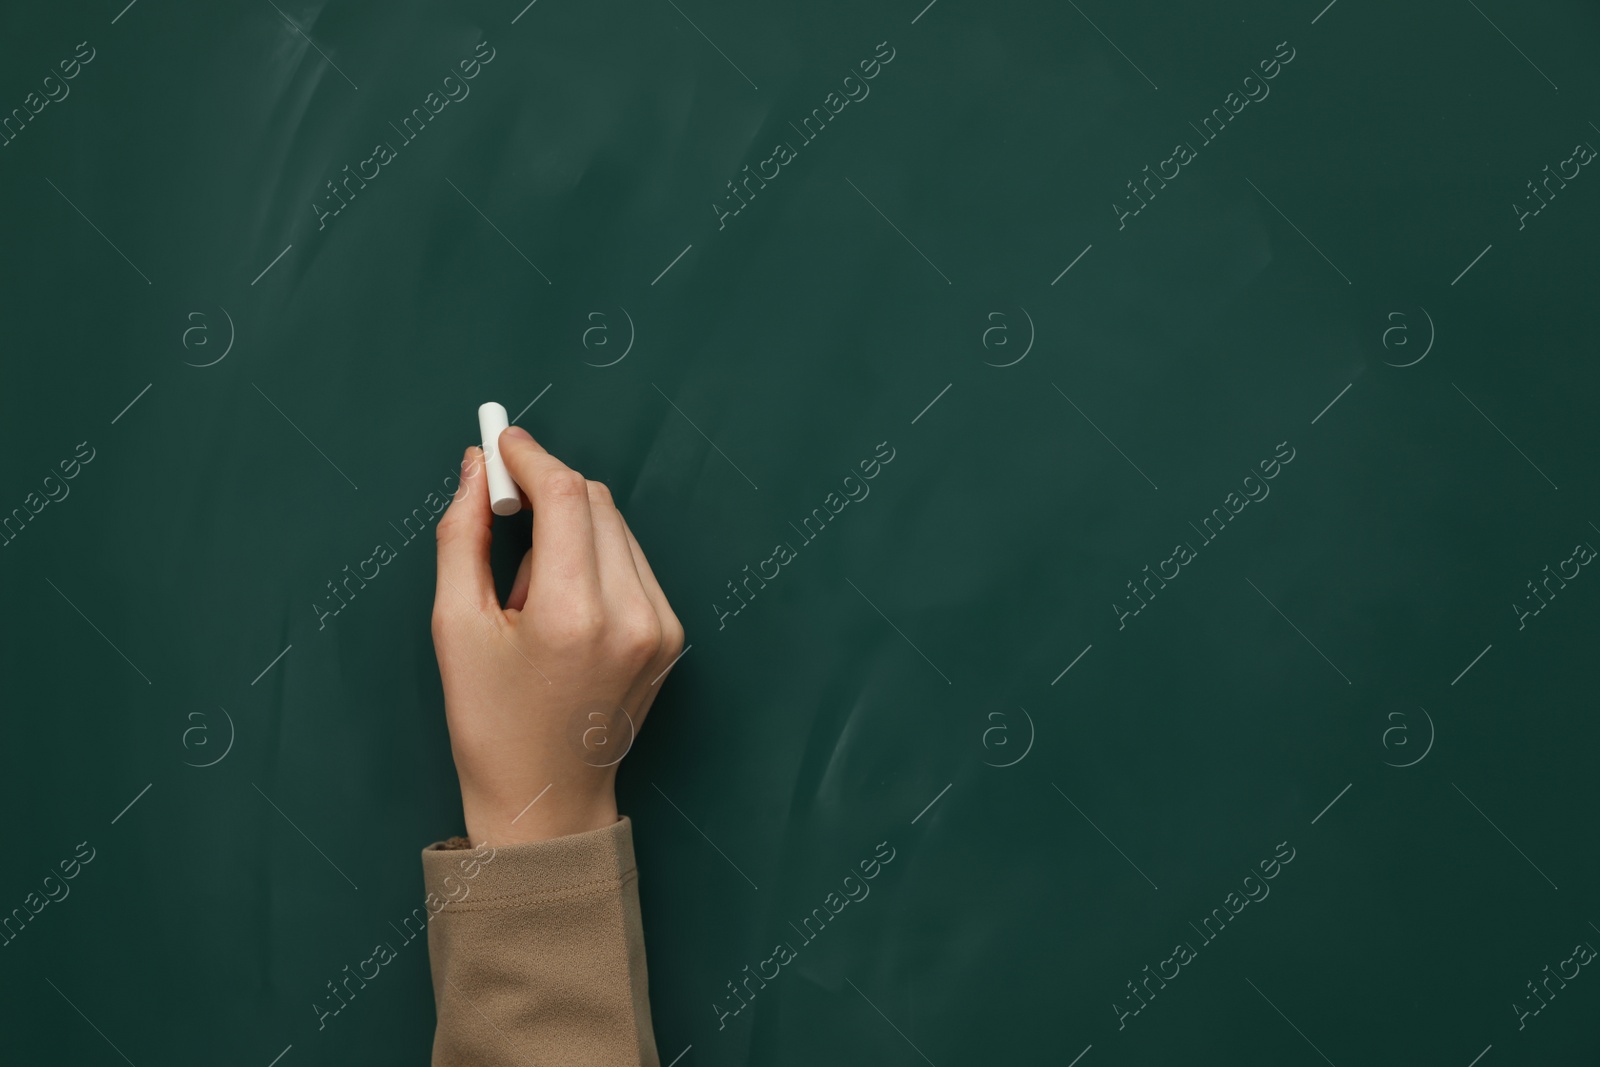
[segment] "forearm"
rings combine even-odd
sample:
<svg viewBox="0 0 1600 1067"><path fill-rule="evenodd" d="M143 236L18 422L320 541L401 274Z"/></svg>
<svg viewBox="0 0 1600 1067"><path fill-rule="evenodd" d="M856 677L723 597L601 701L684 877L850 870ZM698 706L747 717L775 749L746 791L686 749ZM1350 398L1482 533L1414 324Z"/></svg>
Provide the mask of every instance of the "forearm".
<svg viewBox="0 0 1600 1067"><path fill-rule="evenodd" d="M435 845L422 852L427 890L442 904L429 923L429 950L438 1021L432 1063L486 1067L534 1062L576 1067L659 1066L650 1019L644 949L630 823L625 817L607 828L531 843L472 851Z"/></svg>
<svg viewBox="0 0 1600 1067"><path fill-rule="evenodd" d="M438 1020L433 1063L479 1067L535 1063L580 1067L659 1067L651 1028L631 824L616 815L615 773L683 647L683 630L609 490L560 462L519 426L494 433L484 428L486 452L468 448L454 499L437 525L438 573L432 620L453 758L460 781L464 821L473 841L494 850L486 862L452 843L422 852L430 896L429 947ZM503 465L535 514L522 562L502 602L488 555L495 533L486 464Z"/></svg>

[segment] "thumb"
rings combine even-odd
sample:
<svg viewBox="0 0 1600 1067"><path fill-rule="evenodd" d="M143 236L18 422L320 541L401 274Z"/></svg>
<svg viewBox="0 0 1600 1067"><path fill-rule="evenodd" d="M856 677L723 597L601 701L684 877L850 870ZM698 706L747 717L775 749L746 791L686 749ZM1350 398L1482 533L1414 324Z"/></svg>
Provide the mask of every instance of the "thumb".
<svg viewBox="0 0 1600 1067"><path fill-rule="evenodd" d="M451 503L436 526L438 579L435 600L435 612L453 612L469 607L480 613L498 606L489 559L493 517L488 494L483 452L478 447L469 447L463 457L460 482Z"/></svg>

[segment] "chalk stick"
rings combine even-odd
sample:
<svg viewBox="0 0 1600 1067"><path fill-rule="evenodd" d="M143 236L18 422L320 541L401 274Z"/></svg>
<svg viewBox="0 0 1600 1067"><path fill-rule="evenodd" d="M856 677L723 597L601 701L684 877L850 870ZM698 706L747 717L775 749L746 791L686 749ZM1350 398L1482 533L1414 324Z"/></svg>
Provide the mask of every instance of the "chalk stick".
<svg viewBox="0 0 1600 1067"><path fill-rule="evenodd" d="M499 450L499 436L508 426L508 416L505 408L497 402L489 402L481 405L477 412L485 457L486 480L493 513L502 516L516 514L521 507L518 488L508 471Z"/></svg>

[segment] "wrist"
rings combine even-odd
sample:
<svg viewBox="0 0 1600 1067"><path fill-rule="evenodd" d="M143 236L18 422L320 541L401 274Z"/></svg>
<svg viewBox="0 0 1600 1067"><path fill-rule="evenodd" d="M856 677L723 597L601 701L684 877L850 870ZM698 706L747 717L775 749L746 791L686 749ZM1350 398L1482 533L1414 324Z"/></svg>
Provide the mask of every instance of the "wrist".
<svg viewBox="0 0 1600 1067"><path fill-rule="evenodd" d="M467 835L475 847L486 842L497 847L548 840L603 828L615 824L619 819L613 787L608 783L602 788L578 792L560 783L551 785L533 799L518 804L480 796L463 788L463 813Z"/></svg>

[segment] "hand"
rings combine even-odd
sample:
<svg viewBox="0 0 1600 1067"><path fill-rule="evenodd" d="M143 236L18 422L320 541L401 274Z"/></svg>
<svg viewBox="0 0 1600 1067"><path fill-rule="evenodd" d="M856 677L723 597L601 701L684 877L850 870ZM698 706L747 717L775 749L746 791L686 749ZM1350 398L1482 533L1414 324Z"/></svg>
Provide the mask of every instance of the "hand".
<svg viewBox="0 0 1600 1067"><path fill-rule="evenodd" d="M532 540L503 607L498 601L489 564L492 518L481 449L468 448L455 498L437 525L438 577L431 630L443 682L446 716L460 784L467 835L475 844L509 845L598 829L616 822L615 765L628 749L660 687L661 677L683 649L683 629L605 485L585 479L545 451L523 428L510 427L498 442L504 462L534 512Z"/></svg>

